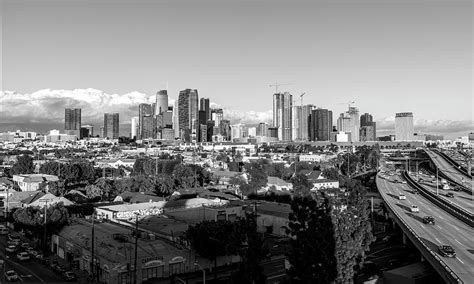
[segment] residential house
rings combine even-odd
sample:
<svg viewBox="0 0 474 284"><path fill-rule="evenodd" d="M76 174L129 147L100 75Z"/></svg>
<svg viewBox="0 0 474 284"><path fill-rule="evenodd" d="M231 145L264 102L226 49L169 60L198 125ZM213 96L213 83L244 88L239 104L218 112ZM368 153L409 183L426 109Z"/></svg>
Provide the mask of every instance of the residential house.
<svg viewBox="0 0 474 284"><path fill-rule="evenodd" d="M59 180L58 176L54 175L38 174L22 174L18 175L13 175L13 180L18 187L23 191L36 191L40 189L40 184L44 182L47 183L53 181L57 181Z"/></svg>

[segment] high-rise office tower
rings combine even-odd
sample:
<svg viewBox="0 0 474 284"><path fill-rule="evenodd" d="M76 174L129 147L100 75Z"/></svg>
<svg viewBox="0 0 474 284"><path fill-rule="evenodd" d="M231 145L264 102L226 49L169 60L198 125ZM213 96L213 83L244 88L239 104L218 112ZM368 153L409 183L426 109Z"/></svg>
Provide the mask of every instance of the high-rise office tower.
<svg viewBox="0 0 474 284"><path fill-rule="evenodd" d="M337 131L342 132L349 132L351 131L350 122L350 116L346 113L341 113L338 119L337 120Z"/></svg>
<svg viewBox="0 0 474 284"><path fill-rule="evenodd" d="M273 96L273 126L278 128L278 139L282 141L292 141L292 95L287 92L284 93L275 93Z"/></svg>
<svg viewBox="0 0 474 284"><path fill-rule="evenodd" d="M168 97L167 90L160 90L156 95L155 116L156 115L158 115L168 110Z"/></svg>
<svg viewBox="0 0 474 284"><path fill-rule="evenodd" d="M215 126L218 127L223 119L223 110L221 109L212 109L211 112L211 120L212 120L215 122Z"/></svg>
<svg viewBox="0 0 474 284"><path fill-rule="evenodd" d="M186 141L198 140L197 139L199 125L198 108L198 91L195 89L188 89L180 91L178 102L178 117L180 138Z"/></svg>
<svg viewBox="0 0 474 284"><path fill-rule="evenodd" d="M268 130L269 127L267 123L259 123L259 124L256 131L256 136L269 137Z"/></svg>
<svg viewBox="0 0 474 284"><path fill-rule="evenodd" d="M301 106L293 106L292 109L292 140L299 141L301 141L301 135L302 135L300 127L301 111Z"/></svg>
<svg viewBox="0 0 474 284"><path fill-rule="evenodd" d="M205 111L206 117L206 121L209 120L211 120L210 103L210 99L208 98L201 98L200 101L200 105L199 110L204 111Z"/></svg>
<svg viewBox="0 0 474 284"><path fill-rule="evenodd" d="M136 139L138 138L139 128L139 117L137 116L131 118L131 139Z"/></svg>
<svg viewBox="0 0 474 284"><path fill-rule="evenodd" d="M364 113L364 114L360 116L360 141L376 141L376 122L373 121L373 116L368 113Z"/></svg>
<svg viewBox="0 0 474 284"><path fill-rule="evenodd" d="M353 142L357 142L361 139L359 139L360 129L360 118L358 109L355 107L349 107L348 113L350 117L350 123L351 141Z"/></svg>
<svg viewBox="0 0 474 284"><path fill-rule="evenodd" d="M155 122L154 115L154 109L152 104L144 104L144 103L139 105L139 132L138 136L140 140L145 139L150 139L154 138L154 133L155 125L154 120Z"/></svg>
<svg viewBox="0 0 474 284"><path fill-rule="evenodd" d="M360 116L360 124L361 128L363 126L371 125L372 121L373 123L373 118L371 114L367 113L365 113Z"/></svg>
<svg viewBox="0 0 474 284"><path fill-rule="evenodd" d="M301 107L299 123L300 135L302 141L309 141L310 139L310 119L314 106L312 105L303 105Z"/></svg>
<svg viewBox="0 0 474 284"><path fill-rule="evenodd" d="M104 116L104 138L117 139L118 139L119 135L119 113L105 113Z"/></svg>
<svg viewBox="0 0 474 284"><path fill-rule="evenodd" d="M327 109L322 109L318 108L313 110L310 119L310 137L312 141L329 141L331 138L331 133L333 128L332 123L333 123L332 118L332 111Z"/></svg>
<svg viewBox="0 0 474 284"><path fill-rule="evenodd" d="M243 124L237 124L235 125L231 125L231 139L232 141L235 139L242 138L244 137L245 127Z"/></svg>
<svg viewBox="0 0 474 284"><path fill-rule="evenodd" d="M226 141L230 141L231 139L231 132L230 121L228 120L222 120L219 126L219 131L220 133Z"/></svg>
<svg viewBox="0 0 474 284"><path fill-rule="evenodd" d="M81 123L81 109L79 108L71 109L73 108L66 108L65 111L65 132L68 134L77 136L77 138L83 138L80 137Z"/></svg>
<svg viewBox="0 0 474 284"><path fill-rule="evenodd" d="M94 126L91 124L87 124L89 125L82 125L81 128L81 136L82 138L87 137L93 137L94 135Z"/></svg>
<svg viewBox="0 0 474 284"><path fill-rule="evenodd" d="M413 113L411 112L405 112L403 113L396 113L395 122L395 137L396 141L412 141L413 139L414 130L413 117Z"/></svg>

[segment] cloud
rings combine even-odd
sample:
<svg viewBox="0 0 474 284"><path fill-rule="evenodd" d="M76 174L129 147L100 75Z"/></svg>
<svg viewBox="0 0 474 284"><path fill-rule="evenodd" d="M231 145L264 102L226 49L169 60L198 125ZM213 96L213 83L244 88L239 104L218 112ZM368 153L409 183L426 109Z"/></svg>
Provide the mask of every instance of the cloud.
<svg viewBox="0 0 474 284"><path fill-rule="evenodd" d="M473 131L473 122L470 120L457 121L447 120L436 120L418 119L414 121L414 129L416 133L423 134L432 134L443 135L449 139L457 138L459 136L464 136ZM378 135L394 134L395 130L395 117L385 117L377 121L377 129Z"/></svg>
<svg viewBox="0 0 474 284"><path fill-rule="evenodd" d="M131 116L136 116L138 113L138 104L148 102L153 102L154 96L149 96L145 94L137 92L131 92L123 95L115 94L109 94L99 90L93 89L57 90L44 89L30 94L23 94L7 91L0 93L0 115L2 123L58 123L64 121L64 108L81 108L82 120L84 124L90 122L99 122L103 120L103 113L116 112L120 113L120 122L129 121Z"/></svg>
<svg viewBox="0 0 474 284"><path fill-rule="evenodd" d="M21 94L9 91L0 92L0 124L33 125L33 124L64 125L64 109L69 107L82 108L82 124L94 123L100 126L103 122L103 114L109 112L120 112L120 124L125 125L130 123L130 117L138 115L138 104L143 103L151 103L155 101L155 96L134 91L126 94L109 94L100 90L90 89L60 90L45 89L29 94ZM417 119L414 123L415 132L422 134L440 134L448 138L455 138L473 131L473 124L471 120L462 121ZM211 108L223 108L224 118L230 120L232 124L242 123L247 124L256 124L262 122L272 123L272 109L263 112L234 110L211 102ZM393 134L395 129L394 117L391 116L376 120L378 136ZM170 97L170 105L175 101ZM128 134L124 130L124 135Z"/></svg>

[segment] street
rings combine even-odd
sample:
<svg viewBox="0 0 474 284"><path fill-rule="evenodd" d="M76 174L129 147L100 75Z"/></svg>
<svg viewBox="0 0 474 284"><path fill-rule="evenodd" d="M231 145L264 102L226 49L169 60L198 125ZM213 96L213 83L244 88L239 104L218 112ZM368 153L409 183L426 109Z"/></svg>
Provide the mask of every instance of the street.
<svg viewBox="0 0 474 284"><path fill-rule="evenodd" d="M65 282L61 277L57 275L44 265L35 260L32 259L28 261L20 262L16 259L16 253L9 253L4 250L7 245L7 235L2 235L0 238L0 256L5 262L5 267L2 273L4 273L9 270L14 270L19 276L21 282L49 283L63 283Z"/></svg>

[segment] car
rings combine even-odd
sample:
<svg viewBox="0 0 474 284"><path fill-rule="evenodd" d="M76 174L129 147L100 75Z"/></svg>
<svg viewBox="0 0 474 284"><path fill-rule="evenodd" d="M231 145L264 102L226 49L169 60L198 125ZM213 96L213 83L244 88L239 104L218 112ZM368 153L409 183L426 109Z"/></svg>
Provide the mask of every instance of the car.
<svg viewBox="0 0 474 284"><path fill-rule="evenodd" d="M53 271L60 275L61 275L68 270L64 267L60 265L57 265L53 267Z"/></svg>
<svg viewBox="0 0 474 284"><path fill-rule="evenodd" d="M454 194L450 192L448 193L446 193L446 197L453 198L454 198Z"/></svg>
<svg viewBox="0 0 474 284"><path fill-rule="evenodd" d="M30 247L30 244L28 243L21 243L21 248L26 249Z"/></svg>
<svg viewBox="0 0 474 284"><path fill-rule="evenodd" d="M27 252L21 252L16 255L16 256L19 261L25 261L30 260L30 256L29 255Z"/></svg>
<svg viewBox="0 0 474 284"><path fill-rule="evenodd" d="M457 186L453 187L452 186L452 190L456 192L461 191L461 187Z"/></svg>
<svg viewBox="0 0 474 284"><path fill-rule="evenodd" d="M441 245L438 247L440 255L444 257L456 257L456 254L454 248L448 245Z"/></svg>
<svg viewBox="0 0 474 284"><path fill-rule="evenodd" d="M53 260L47 259L48 265L51 269L52 268L55 266L59 265L59 264L57 260Z"/></svg>
<svg viewBox="0 0 474 284"><path fill-rule="evenodd" d="M69 281L73 282L77 281L77 277L75 273L71 271L66 271L62 273L62 277L67 281Z"/></svg>
<svg viewBox="0 0 474 284"><path fill-rule="evenodd" d="M39 252L38 251L37 255L34 256L36 260L37 260L43 263L44 257L43 253Z"/></svg>
<svg viewBox="0 0 474 284"><path fill-rule="evenodd" d="M431 224L434 225L435 223L435 221L434 217L430 216L424 216L423 219L423 223L427 224Z"/></svg>
<svg viewBox="0 0 474 284"><path fill-rule="evenodd" d="M414 194L418 194L418 191L416 190L412 190L411 193Z"/></svg>
<svg viewBox="0 0 474 284"><path fill-rule="evenodd" d="M419 209L417 205L412 205L412 207L410 209L411 212L414 213L419 213Z"/></svg>
<svg viewBox="0 0 474 284"><path fill-rule="evenodd" d="M17 251L17 247L14 245L10 245L6 247L5 250L6 252L13 253Z"/></svg>
<svg viewBox="0 0 474 284"><path fill-rule="evenodd" d="M399 195L398 199L401 200L406 200L406 196L403 194L399 194Z"/></svg>
<svg viewBox="0 0 474 284"><path fill-rule="evenodd" d="M10 232L9 231L7 228L3 227L1 228L0 229L0 235L6 235Z"/></svg>
<svg viewBox="0 0 474 284"><path fill-rule="evenodd" d="M16 246L20 245L21 242L18 240L9 240L6 242L10 245L14 245Z"/></svg>
<svg viewBox="0 0 474 284"><path fill-rule="evenodd" d="M31 257L36 258L36 257L38 254L38 252L32 249L31 250L27 250L27 252Z"/></svg>
<svg viewBox="0 0 474 284"><path fill-rule="evenodd" d="M10 270L5 272L5 280L9 282L15 281L19 280L19 277L17 273L13 270Z"/></svg>
<svg viewBox="0 0 474 284"><path fill-rule="evenodd" d="M401 182L402 184L406 184L408 183L404 180L402 180Z"/></svg>

